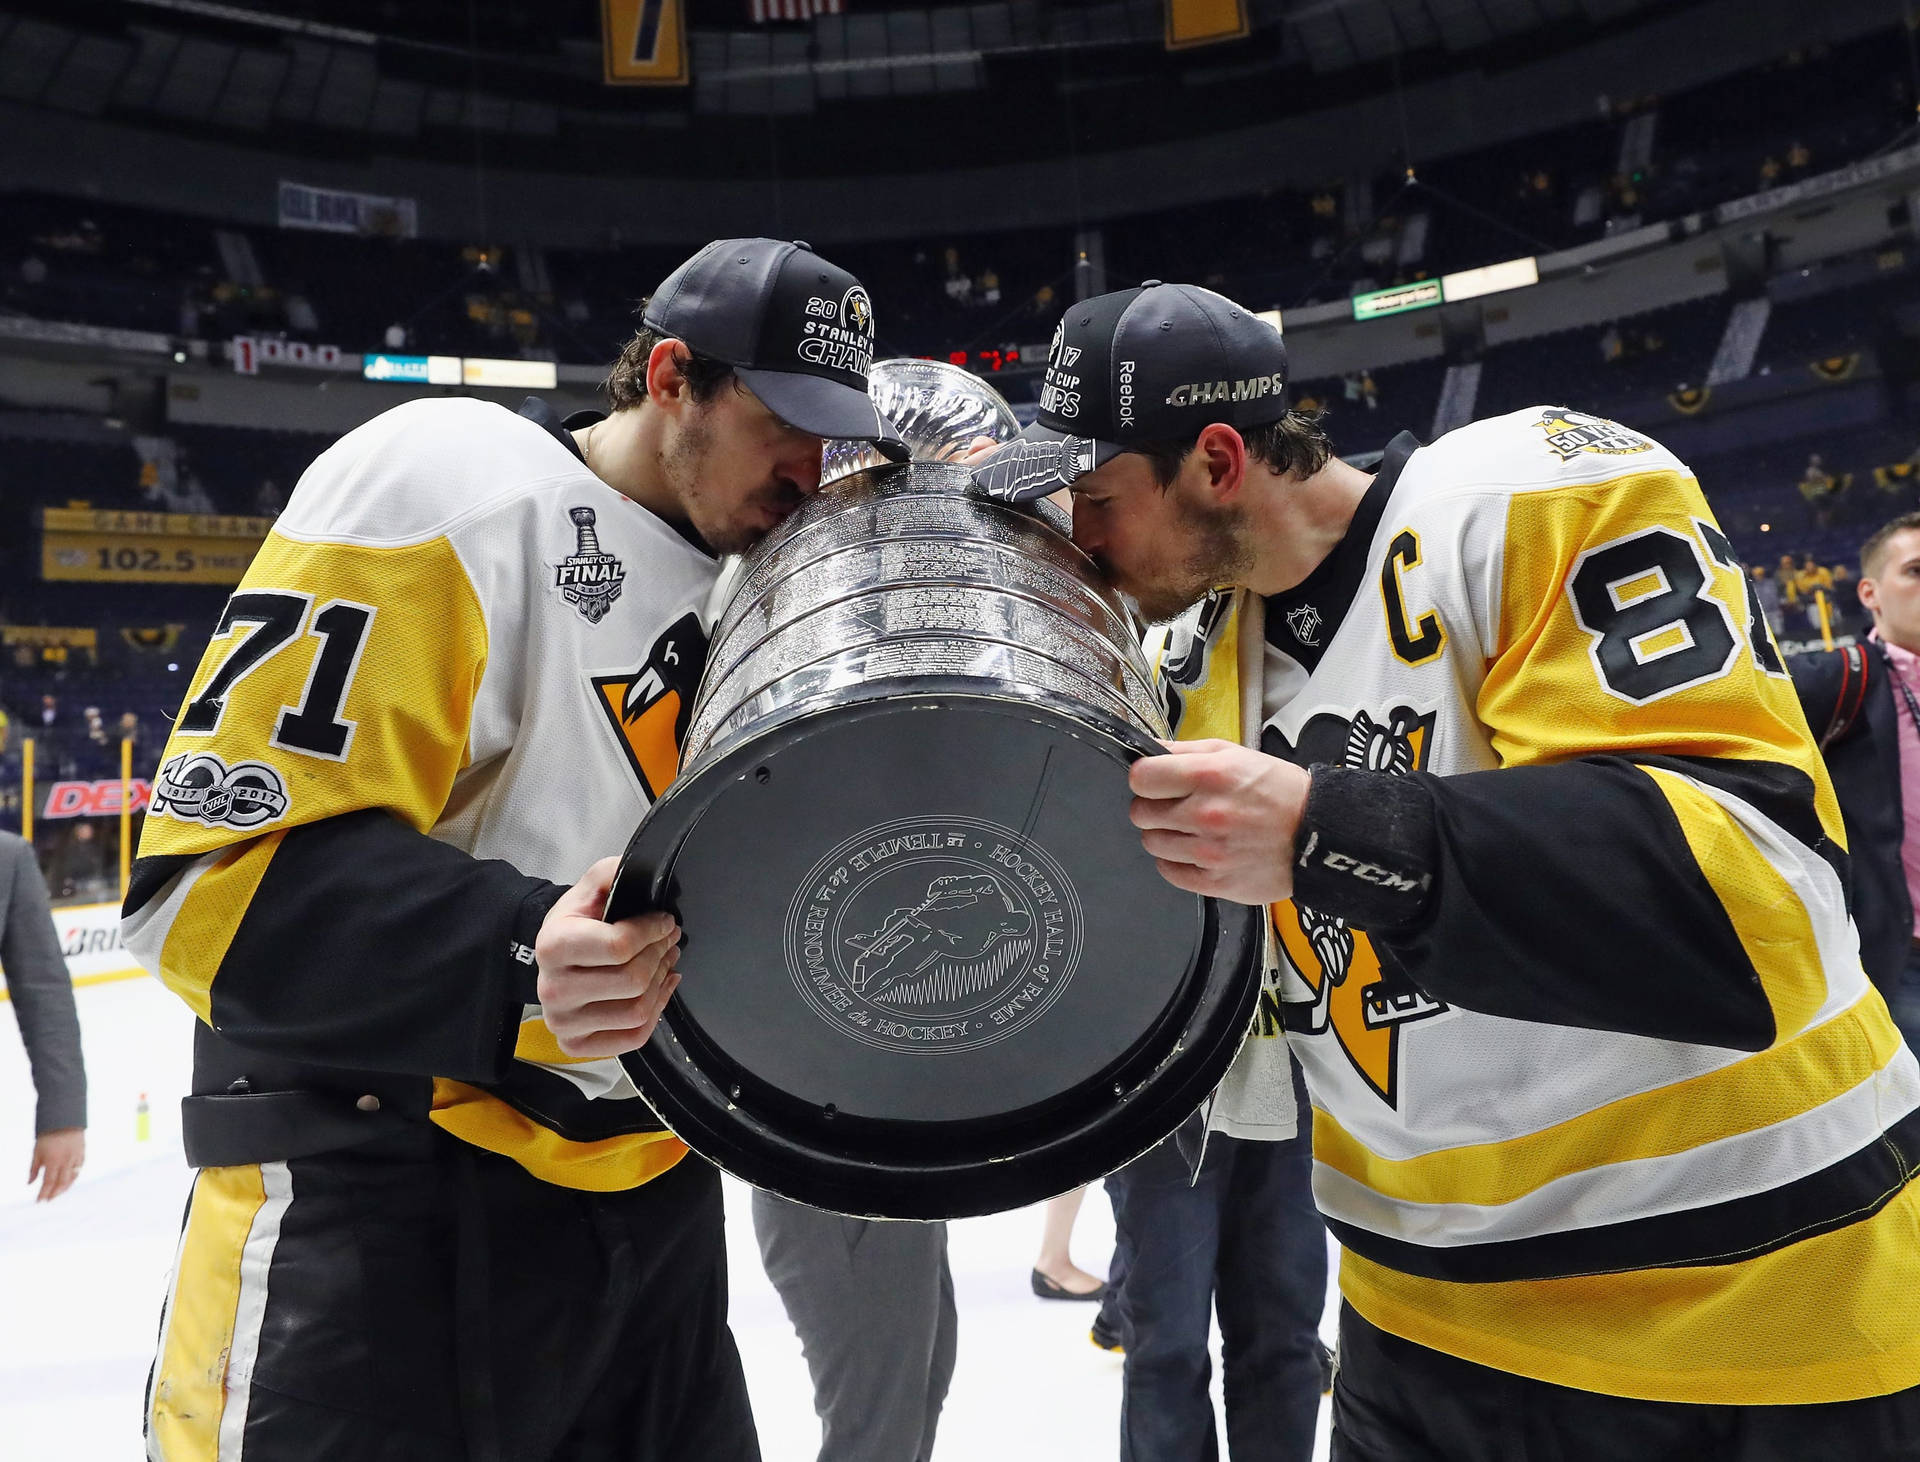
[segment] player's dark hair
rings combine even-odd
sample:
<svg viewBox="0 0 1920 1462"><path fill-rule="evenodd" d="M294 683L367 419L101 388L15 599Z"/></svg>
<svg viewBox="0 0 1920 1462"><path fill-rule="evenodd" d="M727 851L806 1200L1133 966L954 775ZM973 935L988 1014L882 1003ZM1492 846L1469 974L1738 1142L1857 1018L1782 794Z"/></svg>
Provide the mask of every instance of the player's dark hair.
<svg viewBox="0 0 1920 1462"><path fill-rule="evenodd" d="M651 352L662 340L671 338L643 324L624 348L602 384L614 412L635 408L647 400L646 373ZM702 355L689 346L680 362L681 373L688 383L693 399L701 404L713 399L724 386L735 379L733 366Z"/></svg>
<svg viewBox="0 0 1920 1462"><path fill-rule="evenodd" d="M1861 576L1869 578L1877 577L1880 559L1890 539L1897 533L1911 529L1920 529L1920 511L1904 513L1893 519L1874 532L1863 544L1860 551Z"/></svg>
<svg viewBox="0 0 1920 1462"><path fill-rule="evenodd" d="M1240 431L1249 457L1277 473L1306 479L1321 470L1332 457L1332 444L1320 424L1325 414L1317 408L1292 408L1282 418ZM1172 484L1194 447L1196 439L1145 442L1127 448L1147 458L1157 484L1164 490Z"/></svg>

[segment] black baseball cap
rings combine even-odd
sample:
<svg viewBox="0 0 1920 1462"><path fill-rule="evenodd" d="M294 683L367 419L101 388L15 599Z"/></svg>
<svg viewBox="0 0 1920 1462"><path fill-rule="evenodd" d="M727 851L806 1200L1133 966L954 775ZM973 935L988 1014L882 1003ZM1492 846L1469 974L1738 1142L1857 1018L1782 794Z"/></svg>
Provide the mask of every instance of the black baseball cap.
<svg viewBox="0 0 1920 1462"><path fill-rule="evenodd" d="M1286 413L1287 353L1277 328L1217 293L1196 286L1148 281L1137 288L1102 295L1070 307L1060 321L1050 347L1038 416L1032 426L974 470L974 482L981 491L1002 501L1019 502L1050 494L1138 443L1191 438L1216 421L1244 429L1277 420Z"/></svg>
<svg viewBox="0 0 1920 1462"><path fill-rule="evenodd" d="M867 377L874 350L874 313L868 293L855 276L820 257L804 242L753 238L713 241L672 272L648 300L642 317L648 328L684 342L700 354L732 366L740 380L776 415L795 428L822 437L871 441L894 460L905 460L909 452L869 397Z"/></svg>

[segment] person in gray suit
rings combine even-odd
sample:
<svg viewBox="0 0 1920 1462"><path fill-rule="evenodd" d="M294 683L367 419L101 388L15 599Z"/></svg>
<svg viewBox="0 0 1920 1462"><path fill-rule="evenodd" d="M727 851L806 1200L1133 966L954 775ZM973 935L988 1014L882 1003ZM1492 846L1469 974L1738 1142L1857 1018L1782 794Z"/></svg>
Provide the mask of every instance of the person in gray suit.
<svg viewBox="0 0 1920 1462"><path fill-rule="evenodd" d="M0 833L0 965L27 1051L37 1098L35 1143L27 1182L41 1181L37 1201L50 1201L71 1187L83 1163L86 1091L77 1013L70 977L55 933L48 892L29 843L14 834Z"/></svg>
<svg viewBox="0 0 1920 1462"><path fill-rule="evenodd" d="M753 1221L765 1268L800 1339L812 1379L823 1436L817 1462L928 1462L957 1354L957 1317L944 1222L878 1222L819 1211L757 1189L753 1196Z"/></svg>

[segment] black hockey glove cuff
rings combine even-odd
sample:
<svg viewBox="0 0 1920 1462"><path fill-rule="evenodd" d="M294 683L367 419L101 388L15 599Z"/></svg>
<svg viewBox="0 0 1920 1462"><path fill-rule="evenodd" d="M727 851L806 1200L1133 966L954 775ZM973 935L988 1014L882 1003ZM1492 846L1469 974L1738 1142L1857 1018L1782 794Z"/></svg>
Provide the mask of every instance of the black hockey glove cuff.
<svg viewBox="0 0 1920 1462"><path fill-rule="evenodd" d="M508 968L507 989L509 999L518 1005L535 1004L538 1000L536 991L538 970L534 950L536 940L545 918L566 889L565 885L550 883L529 893L518 905L509 933L506 951Z"/></svg>
<svg viewBox="0 0 1920 1462"><path fill-rule="evenodd" d="M1420 778L1323 765L1312 767L1309 797L1295 843L1294 896L1297 903L1365 930L1389 931L1416 923L1426 911L1432 893L1437 854L1434 802Z"/></svg>

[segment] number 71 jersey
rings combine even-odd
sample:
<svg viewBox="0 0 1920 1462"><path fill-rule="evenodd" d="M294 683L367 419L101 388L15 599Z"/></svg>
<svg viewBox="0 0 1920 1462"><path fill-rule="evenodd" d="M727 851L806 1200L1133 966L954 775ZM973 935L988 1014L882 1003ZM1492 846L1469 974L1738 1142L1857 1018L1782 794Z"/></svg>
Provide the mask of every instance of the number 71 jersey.
<svg viewBox="0 0 1920 1462"><path fill-rule="evenodd" d="M635 1186L673 1149L617 1060L567 1057L532 1001L534 920L523 928L516 910L618 851L672 777L702 668L717 561L587 469L558 427L486 402L452 399L406 403L353 430L316 459L217 624L162 757L123 923L129 948L247 1061L262 1053L301 1062L300 1082L316 1087L354 1069L407 1074L435 1123L554 1182L587 1188ZM339 955L317 975L293 957L323 945Z"/></svg>

